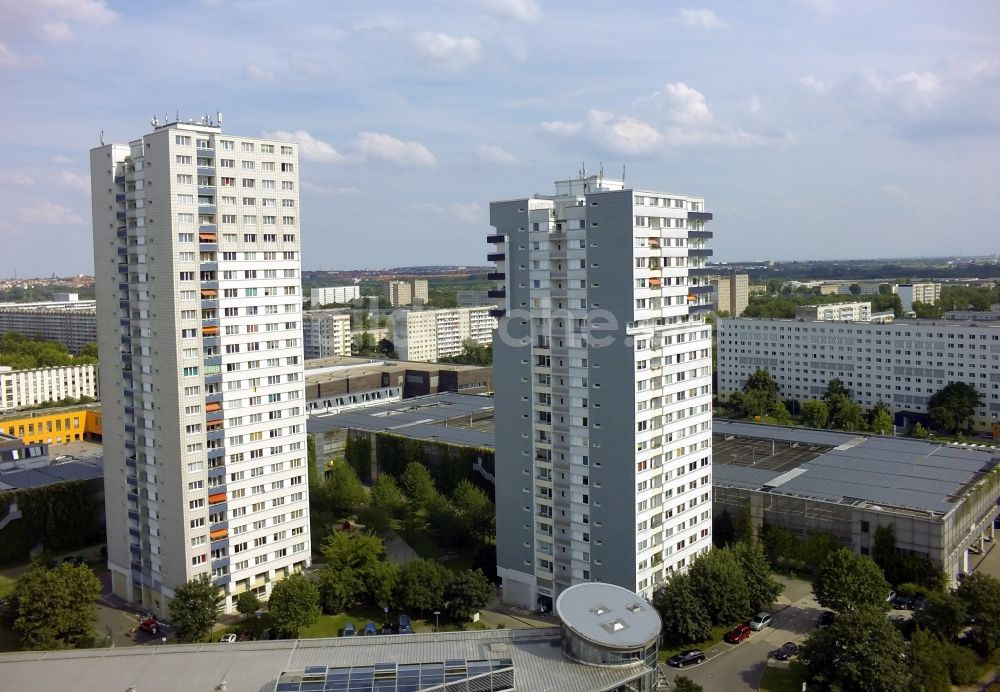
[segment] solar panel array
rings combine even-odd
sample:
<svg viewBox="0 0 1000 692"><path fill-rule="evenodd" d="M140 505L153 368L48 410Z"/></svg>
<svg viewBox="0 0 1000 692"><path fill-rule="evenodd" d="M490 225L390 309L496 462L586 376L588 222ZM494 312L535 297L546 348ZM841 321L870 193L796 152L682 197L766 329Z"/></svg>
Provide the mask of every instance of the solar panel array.
<svg viewBox="0 0 1000 692"><path fill-rule="evenodd" d="M460 688L482 692L504 692L513 689L513 662L509 659L477 660L447 659L441 662L402 664L387 662L347 667L308 666L301 672L285 672L280 675L274 692L416 692L433 689L446 689L452 684L461 683Z"/></svg>
<svg viewBox="0 0 1000 692"><path fill-rule="evenodd" d="M80 460L64 462L34 469L17 470L0 473L0 490L21 489L42 487L66 481L96 479L103 477L103 459L92 459L86 461Z"/></svg>

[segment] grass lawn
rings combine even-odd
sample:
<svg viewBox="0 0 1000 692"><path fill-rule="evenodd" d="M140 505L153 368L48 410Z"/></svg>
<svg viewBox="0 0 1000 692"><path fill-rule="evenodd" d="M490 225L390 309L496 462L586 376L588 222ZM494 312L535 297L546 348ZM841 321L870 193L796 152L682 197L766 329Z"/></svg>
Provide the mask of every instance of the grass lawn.
<svg viewBox="0 0 1000 692"><path fill-rule="evenodd" d="M675 654L692 649L699 649L704 651L721 642L725 634L733 628L719 626L712 629L710 638L703 641L672 648L661 649L659 653L659 660L666 661Z"/></svg>
<svg viewBox="0 0 1000 692"><path fill-rule="evenodd" d="M794 661L786 668L767 666L761 679L759 685L760 692L800 692L806 679L806 671L803 665Z"/></svg>

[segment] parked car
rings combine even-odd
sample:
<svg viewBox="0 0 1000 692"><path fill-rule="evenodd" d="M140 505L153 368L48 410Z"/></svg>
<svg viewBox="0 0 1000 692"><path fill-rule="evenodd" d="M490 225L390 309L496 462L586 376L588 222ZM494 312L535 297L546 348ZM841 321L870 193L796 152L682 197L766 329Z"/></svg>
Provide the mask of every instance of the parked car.
<svg viewBox="0 0 1000 692"><path fill-rule="evenodd" d="M352 637L358 635L354 624L349 622L344 625L342 636L347 637Z"/></svg>
<svg viewBox="0 0 1000 692"><path fill-rule="evenodd" d="M913 600L910 607L914 610L924 610L927 605L927 597L923 594L918 594Z"/></svg>
<svg viewBox="0 0 1000 692"><path fill-rule="evenodd" d="M890 590L887 596L886 601L890 603L891 603L896 596L896 592L891 590Z"/></svg>
<svg viewBox="0 0 1000 692"><path fill-rule="evenodd" d="M786 642L782 647L771 653L776 660L782 661L786 661L798 654L799 646L793 642Z"/></svg>
<svg viewBox="0 0 1000 692"><path fill-rule="evenodd" d="M752 630L759 631L771 625L771 615L766 612L760 612L750 620L749 625Z"/></svg>
<svg viewBox="0 0 1000 692"><path fill-rule="evenodd" d="M687 650L673 656L667 661L669 665L679 668L704 662L706 659L704 652L700 650Z"/></svg>
<svg viewBox="0 0 1000 692"><path fill-rule="evenodd" d="M255 638L253 630L248 628L243 631L239 637L239 641L253 641Z"/></svg>
<svg viewBox="0 0 1000 692"><path fill-rule="evenodd" d="M268 640L272 639L273 633L272 628L267 628L262 631L260 638L262 640Z"/></svg>
<svg viewBox="0 0 1000 692"><path fill-rule="evenodd" d="M752 632L748 624L740 624L731 631L724 635L724 640L729 643L737 644L747 639L751 636Z"/></svg>
<svg viewBox="0 0 1000 692"><path fill-rule="evenodd" d="M160 629L160 625L155 618L150 615L141 621L139 626L142 631L152 635L157 635Z"/></svg>
<svg viewBox="0 0 1000 692"><path fill-rule="evenodd" d="M363 634L366 636L372 636L377 635L377 632L375 624L369 621L365 626Z"/></svg>
<svg viewBox="0 0 1000 692"><path fill-rule="evenodd" d="M896 594L890 602L893 608L901 610L905 610L912 607L912 599L908 596L901 594Z"/></svg>
<svg viewBox="0 0 1000 692"><path fill-rule="evenodd" d="M406 614L401 614L399 617L399 625L398 634L413 634L412 626L410 617Z"/></svg>
<svg viewBox="0 0 1000 692"><path fill-rule="evenodd" d="M235 643L237 640L237 635L233 633L221 635L220 642L227 643Z"/></svg>
<svg viewBox="0 0 1000 692"><path fill-rule="evenodd" d="M822 613L819 619L818 626L821 628L826 628L830 626L833 622L835 618L835 612L827 610Z"/></svg>

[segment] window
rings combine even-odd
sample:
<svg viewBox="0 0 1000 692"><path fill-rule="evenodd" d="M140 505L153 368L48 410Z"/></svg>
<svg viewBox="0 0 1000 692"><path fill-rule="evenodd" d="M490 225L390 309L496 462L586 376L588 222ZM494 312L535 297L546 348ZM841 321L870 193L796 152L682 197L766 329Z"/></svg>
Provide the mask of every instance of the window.
<svg viewBox="0 0 1000 692"><path fill-rule="evenodd" d="M285 155L289 155L293 154L293 147L291 146L287 146L283 145L282 147L281 145L281 154Z"/></svg>
<svg viewBox="0 0 1000 692"><path fill-rule="evenodd" d="M281 163L281 171L283 172L290 173L294 171L294 164L290 163Z"/></svg>
<svg viewBox="0 0 1000 692"><path fill-rule="evenodd" d="M242 187L246 189L251 189L255 188L255 179L248 179L244 178L242 181Z"/></svg>
<svg viewBox="0 0 1000 692"><path fill-rule="evenodd" d="M193 175L189 174L177 174L176 178L177 184L184 184L188 185L193 184L194 180Z"/></svg>
<svg viewBox="0 0 1000 692"><path fill-rule="evenodd" d="M250 153L254 152L254 143L250 142L242 142L242 151Z"/></svg>
<svg viewBox="0 0 1000 692"><path fill-rule="evenodd" d="M294 182L292 181L282 181L282 190L293 190L294 188Z"/></svg>
<svg viewBox="0 0 1000 692"><path fill-rule="evenodd" d="M174 158L177 164L186 165L190 165L192 162L192 157L188 155L178 155Z"/></svg>
<svg viewBox="0 0 1000 692"><path fill-rule="evenodd" d="M175 135L175 144L185 146L191 145L191 137L182 135Z"/></svg>

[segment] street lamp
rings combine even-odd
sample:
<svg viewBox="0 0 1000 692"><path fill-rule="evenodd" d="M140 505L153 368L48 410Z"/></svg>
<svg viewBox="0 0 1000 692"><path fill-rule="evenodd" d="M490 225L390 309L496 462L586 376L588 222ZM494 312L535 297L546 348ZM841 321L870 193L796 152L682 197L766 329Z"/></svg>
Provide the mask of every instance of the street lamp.
<svg viewBox="0 0 1000 692"><path fill-rule="evenodd" d="M388 615L389 609L388 605L383 608L385 616L383 628L387 628L390 627Z"/></svg>
<svg viewBox="0 0 1000 692"><path fill-rule="evenodd" d="M440 613L439 609L434 611L435 619L435 631L439 631L439 617Z"/></svg>

